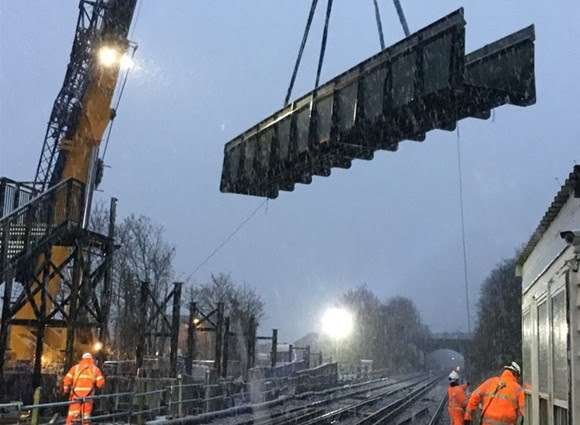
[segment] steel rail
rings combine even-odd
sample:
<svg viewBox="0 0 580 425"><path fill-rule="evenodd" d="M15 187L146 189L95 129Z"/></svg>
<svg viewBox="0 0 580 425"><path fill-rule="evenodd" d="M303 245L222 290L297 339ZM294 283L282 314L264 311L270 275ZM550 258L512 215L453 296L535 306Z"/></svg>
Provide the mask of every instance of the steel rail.
<svg viewBox="0 0 580 425"><path fill-rule="evenodd" d="M289 410L272 413L240 422L236 422L236 425L279 425L287 423L308 423L313 420L321 418L328 413L323 409L326 405L350 398L356 397L367 392L375 392L382 389L378 394L374 394L371 398L362 402L358 402L343 409L351 409L362 404L371 404L379 401L383 398L418 384L425 381L424 376L409 378L394 382L388 382L369 388L360 388L366 385L378 383L376 380L355 384L356 390L337 395L334 394L344 389L349 389L349 387L341 387L333 388L330 396L322 400L315 401L303 406L298 406ZM392 389L391 387L403 384L408 381L413 381L410 384L400 388ZM388 387L388 391L383 391ZM386 381L383 379L378 382Z"/></svg>
<svg viewBox="0 0 580 425"><path fill-rule="evenodd" d="M333 422L347 416L353 416L363 408L371 406L384 400L385 398L414 387L424 382L430 378L423 377L408 384L400 387L381 392L372 396L366 400L356 402L322 414L309 420L299 422L294 418L290 418L286 421L281 423L276 423L275 425L298 423L305 425L315 425ZM324 400L324 404L328 404L355 396L364 392L364 390L349 394L344 397ZM309 405L309 407L316 407L321 402L316 402ZM403 383L402 382L398 382L389 386Z"/></svg>
<svg viewBox="0 0 580 425"><path fill-rule="evenodd" d="M439 421L446 405L448 400L448 398L447 394L445 394L438 406L429 423L429 425L436 425Z"/></svg>
<svg viewBox="0 0 580 425"><path fill-rule="evenodd" d="M436 377L417 389L408 394L404 397L392 402L366 417L357 422L356 425L381 425L387 423L402 412L433 387L441 380L441 377Z"/></svg>

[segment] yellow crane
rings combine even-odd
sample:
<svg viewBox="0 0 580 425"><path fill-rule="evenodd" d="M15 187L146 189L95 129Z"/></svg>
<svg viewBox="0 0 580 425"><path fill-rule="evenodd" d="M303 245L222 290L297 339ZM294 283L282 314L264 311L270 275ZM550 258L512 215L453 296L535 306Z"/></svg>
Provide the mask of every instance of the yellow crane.
<svg viewBox="0 0 580 425"><path fill-rule="evenodd" d="M52 224L60 222L59 214L66 208L71 209L71 194L54 189L68 181L74 181L83 186L82 205L76 206L81 227L87 228L92 196L99 171L99 147L107 128L114 116L112 102L121 70L130 60L127 54L130 46L127 38L137 0L80 0L79 13L73 46L63 85L54 104L44 141L34 183L40 198L45 197L50 206L48 222ZM62 354L67 343L67 332L61 327L47 327L39 346L38 331L34 325L41 304L44 311L51 311L60 295L63 278L62 272L42 276L42 264L51 263L56 271L69 260L71 253L71 244L55 244L27 264L32 276L32 284L25 289L24 301L11 320L8 316L10 307L9 301L3 304L3 335L7 334L8 321L12 320L8 347L12 360L32 362L41 353L43 362L62 360ZM75 352L88 351L93 343L93 331L83 331L72 340ZM4 220L3 245L4 258L8 258L16 224ZM22 244L26 249L38 228L57 227L47 225L34 224ZM9 268L5 259L0 275L0 281ZM36 359L36 369L40 368L40 359ZM11 279L4 276L5 284Z"/></svg>

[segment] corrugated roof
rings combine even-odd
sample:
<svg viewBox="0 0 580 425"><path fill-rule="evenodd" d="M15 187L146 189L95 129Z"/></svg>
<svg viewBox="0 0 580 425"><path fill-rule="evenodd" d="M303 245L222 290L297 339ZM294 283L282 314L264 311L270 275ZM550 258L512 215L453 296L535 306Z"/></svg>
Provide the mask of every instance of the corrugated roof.
<svg viewBox="0 0 580 425"><path fill-rule="evenodd" d="M576 197L580 197L580 165L575 165L572 171L559 191L554 198L550 206L544 215L540 223L528 242L519 258L518 263L519 265L523 265L543 235L566 203L570 195Z"/></svg>

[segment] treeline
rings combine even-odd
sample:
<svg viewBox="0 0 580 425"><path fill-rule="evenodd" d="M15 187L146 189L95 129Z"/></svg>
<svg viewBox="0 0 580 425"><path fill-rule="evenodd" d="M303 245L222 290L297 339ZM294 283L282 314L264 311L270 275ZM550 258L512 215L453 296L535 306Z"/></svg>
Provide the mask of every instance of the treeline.
<svg viewBox="0 0 580 425"><path fill-rule="evenodd" d="M243 362L247 361L246 356L246 349L249 336L249 323L252 318L257 326L264 314L264 302L254 289L245 284L236 283L229 274L220 273L216 275L212 274L208 282L192 285L189 295L190 301L196 303L198 309L208 315L220 302L224 303L224 316L230 318L230 331L234 337L229 340L229 359L238 359ZM209 337L205 344L199 335L200 341L197 349L199 358L211 359L213 355L213 345L209 345Z"/></svg>
<svg viewBox="0 0 580 425"><path fill-rule="evenodd" d="M109 334L109 345L107 349L113 358L128 359L134 358L139 328L139 319L142 309L140 302L140 283L144 281L149 282L149 288L155 300L162 300L168 295L176 278L174 268L175 248L167 239L163 226L155 223L148 217L142 215L138 216L133 214L117 221L115 228L115 242L119 245L113 257L112 278L112 299L108 330ZM262 318L264 306L260 297L248 285L236 283L228 274L212 275L209 281L194 284L182 289L182 317L187 318L187 303L191 301L196 302L201 310L208 311L215 307L218 301L225 302L225 314L231 318L232 329L242 331L242 324L252 315L258 321ZM93 209L91 216L91 230L107 235L109 219L109 210L105 205L97 203ZM164 353L168 348L168 344L160 338L147 338L146 353ZM154 327L161 323L152 323Z"/></svg>
<svg viewBox="0 0 580 425"><path fill-rule="evenodd" d="M349 309L354 316L354 330L348 340L341 345L339 354L341 362L356 364L362 359L372 359L374 368L382 368L399 373L416 369L424 365L424 356L421 348L427 345L430 336L430 332L427 326L423 323L419 312L412 300L399 296L391 298L383 302L364 285L348 291L342 296L340 301L342 305Z"/></svg>
<svg viewBox="0 0 580 425"><path fill-rule="evenodd" d="M477 322L471 348L468 354L468 362L472 381L477 382L500 369L504 365L516 360L521 366L522 335L521 330L521 278L516 277L516 267L518 254L515 257L501 261L490 273L481 286L477 314Z"/></svg>

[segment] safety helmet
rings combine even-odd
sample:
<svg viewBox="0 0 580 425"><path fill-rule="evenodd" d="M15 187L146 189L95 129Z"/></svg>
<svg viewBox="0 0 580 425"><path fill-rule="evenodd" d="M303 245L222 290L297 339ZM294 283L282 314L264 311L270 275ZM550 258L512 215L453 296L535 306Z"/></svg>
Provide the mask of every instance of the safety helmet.
<svg viewBox="0 0 580 425"><path fill-rule="evenodd" d="M459 380L459 375L455 370L451 372L448 377L449 381L454 382Z"/></svg>
<svg viewBox="0 0 580 425"><path fill-rule="evenodd" d="M93 359L93 357L91 353L90 353L87 352L82 355L82 359Z"/></svg>
<svg viewBox="0 0 580 425"><path fill-rule="evenodd" d="M517 375L521 375L521 369L519 365L519 364L514 361L512 361L511 364L504 366L505 371L506 370L509 370L517 374Z"/></svg>

